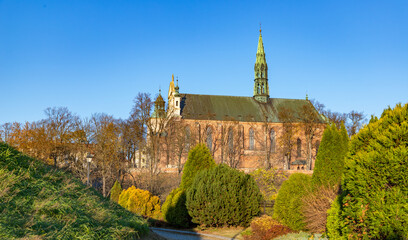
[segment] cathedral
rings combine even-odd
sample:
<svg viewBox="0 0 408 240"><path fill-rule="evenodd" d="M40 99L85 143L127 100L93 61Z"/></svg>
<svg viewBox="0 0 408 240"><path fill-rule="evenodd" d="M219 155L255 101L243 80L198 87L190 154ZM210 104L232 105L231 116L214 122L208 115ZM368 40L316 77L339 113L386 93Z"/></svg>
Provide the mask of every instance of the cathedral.
<svg viewBox="0 0 408 240"><path fill-rule="evenodd" d="M175 83L173 75L169 87L166 110L165 102L160 93L156 100L152 120L166 119L162 132L162 139L159 164L164 171L171 171L177 168L181 171L183 165L187 159L189 149L199 142L207 145L217 163L225 163L232 167L248 172L261 167L288 170L313 170L314 162L326 122L319 114L308 99L293 99L273 98L269 96L268 69L264 49L261 30L260 31L254 70L254 85L252 97L238 96L228 96L179 93L178 79Z"/></svg>

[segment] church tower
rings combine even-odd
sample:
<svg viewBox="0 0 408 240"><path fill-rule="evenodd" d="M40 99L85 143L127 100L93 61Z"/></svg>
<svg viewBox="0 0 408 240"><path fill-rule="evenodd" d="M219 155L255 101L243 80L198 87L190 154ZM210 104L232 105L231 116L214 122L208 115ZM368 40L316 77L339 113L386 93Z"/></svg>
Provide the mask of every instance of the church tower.
<svg viewBox="0 0 408 240"><path fill-rule="evenodd" d="M267 103L269 98L268 74L268 69L266 61L264 49L261 32L261 28L259 38L257 51L256 56L256 60L254 68L255 75L254 84L254 97L258 102Z"/></svg>

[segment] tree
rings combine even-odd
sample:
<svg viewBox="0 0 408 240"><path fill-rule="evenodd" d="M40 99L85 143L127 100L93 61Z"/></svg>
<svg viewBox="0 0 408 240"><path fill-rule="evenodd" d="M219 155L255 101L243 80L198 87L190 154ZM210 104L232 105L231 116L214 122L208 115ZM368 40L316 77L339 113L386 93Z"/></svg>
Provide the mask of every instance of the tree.
<svg viewBox="0 0 408 240"><path fill-rule="evenodd" d="M359 131L357 135L350 141L350 149L345 162L345 168L342 183L343 192L339 198L340 208L334 204L330 219L342 219L342 224L335 226L327 226L331 229L330 233L335 237L338 233L345 238L380 239L402 239L408 237L408 172L406 168L408 164L408 104L403 105L399 104L393 109L387 108L382 114L380 119L372 118L369 124ZM333 220L329 223L335 223L339 221Z"/></svg>
<svg viewBox="0 0 408 240"><path fill-rule="evenodd" d="M290 176L289 179L284 182L278 193L274 206L274 218L294 230L305 230L306 223L305 218L303 211L303 204L302 199L310 192L311 186L311 176L305 174L299 173L295 173Z"/></svg>
<svg viewBox="0 0 408 240"><path fill-rule="evenodd" d="M188 158L185 164L180 187L186 189L188 189L191 185L196 175L199 172L205 169L208 169L213 167L216 165L214 160L211 155L210 151L208 149L204 144L197 144L189 153Z"/></svg>
<svg viewBox="0 0 408 240"><path fill-rule="evenodd" d="M191 186L187 191L187 208L193 222L205 226L248 226L252 218L258 215L260 208L261 194L254 180L251 176L237 170L231 168L224 164L221 164L213 168L204 170L197 174Z"/></svg>
<svg viewBox="0 0 408 240"><path fill-rule="evenodd" d="M136 213L146 217L159 218L160 214L161 204L160 206L160 201L158 197L153 195L148 191L136 188L135 186L131 186L131 187L121 192L118 203L123 207L134 213Z"/></svg>
<svg viewBox="0 0 408 240"><path fill-rule="evenodd" d="M92 117L93 137L95 144L95 155L93 159L97 165L97 169L101 175L102 179L102 192L104 197L107 197L106 186L107 180L111 180L120 167L121 162L119 153L120 153L119 133L120 133L118 125L115 123L115 119L111 116L104 114L94 114Z"/></svg>
<svg viewBox="0 0 408 240"><path fill-rule="evenodd" d="M110 192L110 199L115 202L118 202L119 201L119 197L122 191L122 188L119 182L116 180Z"/></svg>
<svg viewBox="0 0 408 240"><path fill-rule="evenodd" d="M11 131L12 123L7 122L7 123L2 124L0 127L0 141L3 141L7 143L8 142Z"/></svg>
<svg viewBox="0 0 408 240"><path fill-rule="evenodd" d="M348 143L349 139L344 124L341 124L341 128L342 129L338 130L335 124L333 124L325 129L316 159L314 171L312 177L312 182L315 189L321 186L335 188L337 188L340 183L342 174L343 174L344 162L348 149Z"/></svg>
<svg viewBox="0 0 408 240"><path fill-rule="evenodd" d="M282 124L282 133L278 139L279 144L284 166L283 169L290 169L290 165L292 158L292 154L294 147L296 143L296 136L298 135L299 127L294 123L295 119L294 112L290 109L283 107L279 108L278 116Z"/></svg>
<svg viewBox="0 0 408 240"><path fill-rule="evenodd" d="M352 110L348 115L350 122L347 127L347 129L349 136L352 136L356 134L361 128L365 121L365 114L364 116L363 112L359 112Z"/></svg>
<svg viewBox="0 0 408 240"><path fill-rule="evenodd" d="M302 129L304 132L307 147L306 148L306 152L307 160L306 158L307 165L307 169L312 170L312 155L313 141L319 132L319 128L322 127L322 122L318 113L315 109L311 103L302 106L301 111L301 122Z"/></svg>

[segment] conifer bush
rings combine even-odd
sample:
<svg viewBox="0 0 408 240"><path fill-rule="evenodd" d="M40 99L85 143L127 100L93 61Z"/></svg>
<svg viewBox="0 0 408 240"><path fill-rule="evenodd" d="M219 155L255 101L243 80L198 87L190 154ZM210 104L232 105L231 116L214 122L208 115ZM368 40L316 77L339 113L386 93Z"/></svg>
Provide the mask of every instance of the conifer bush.
<svg viewBox="0 0 408 240"><path fill-rule="evenodd" d="M303 203L302 199L311 192L311 182L312 178L308 175L300 173L293 173L282 185L278 193L274 206L274 218L285 225L294 230L305 230L306 223L305 218L303 211Z"/></svg>
<svg viewBox="0 0 408 240"><path fill-rule="evenodd" d="M216 165L214 160L212 157L211 153L207 147L203 144L198 144L189 152L187 161L184 166L182 178L180 186L185 189L188 189L191 185L193 181L196 174L202 170L214 167Z"/></svg>
<svg viewBox="0 0 408 240"><path fill-rule="evenodd" d="M181 227L188 227L191 222L191 218L188 213L186 206L186 191L181 188L176 188L168 195L162 207L162 213L164 220L173 225Z"/></svg>
<svg viewBox="0 0 408 240"><path fill-rule="evenodd" d="M380 119L371 119L370 123L356 134L351 141L349 154L346 159L342 187L343 193L340 199L340 208L333 206L333 212L337 209L338 213L332 213L334 217L338 214L343 221L342 225L334 226L328 223L328 229L332 229L329 236L337 236L331 232L337 227L337 233L345 238L382 239L401 239L408 238L408 173L407 169L408 163L408 103L403 106L399 104L393 109L389 108L384 111Z"/></svg>
<svg viewBox="0 0 408 240"><path fill-rule="evenodd" d="M134 186L131 186L129 189L123 190L119 197L118 203L123 207L130 211L141 215L147 217L156 218L160 218L160 212L161 206L159 198L157 196L153 196L149 191L138 189Z"/></svg>
<svg viewBox="0 0 408 240"><path fill-rule="evenodd" d="M221 164L211 169L205 170L199 173L195 178L191 186L187 191L187 207L189 215L192 217L192 222L205 226L247 226L253 217L258 215L260 211L260 203L262 196L259 189L254 180L251 176L237 170L231 168L224 164Z"/></svg>
<svg viewBox="0 0 408 240"><path fill-rule="evenodd" d="M165 220L169 223L176 226L187 227L191 225L191 218L188 212L186 205L186 192L189 188L193 182L194 178L200 171L214 167L216 165L208 148L203 144L197 144L194 148L190 150L187 161L186 162L184 168L181 182L180 187L172 191L166 199L162 209L162 215Z"/></svg>
<svg viewBox="0 0 408 240"><path fill-rule="evenodd" d="M119 200L120 193L122 192L122 188L119 182L116 180L110 192L110 199L115 202L118 202Z"/></svg>
<svg viewBox="0 0 408 240"><path fill-rule="evenodd" d="M344 166L344 160L346 156L348 149L348 145L349 139L344 124L341 124L341 128L337 129L336 124L331 124L333 125L327 127L324 132L317 156L316 157L315 166L312 178L312 184L314 189L318 188L322 186L332 188L336 188L340 183L343 172Z"/></svg>

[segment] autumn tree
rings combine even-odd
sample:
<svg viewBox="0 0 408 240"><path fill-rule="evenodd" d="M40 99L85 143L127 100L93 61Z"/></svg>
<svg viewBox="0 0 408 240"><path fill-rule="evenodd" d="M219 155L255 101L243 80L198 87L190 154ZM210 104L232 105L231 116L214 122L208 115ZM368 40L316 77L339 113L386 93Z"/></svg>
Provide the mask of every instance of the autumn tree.
<svg viewBox="0 0 408 240"><path fill-rule="evenodd" d="M107 180L111 180L114 172L120 167L119 164L121 164L119 156L120 145L119 142L119 133L120 133L118 125L115 123L115 119L111 116L104 114L93 114L92 119L93 139L95 143L95 148L94 150L95 154L93 159L102 178L102 192L104 197L108 196L106 191L107 187Z"/></svg>

